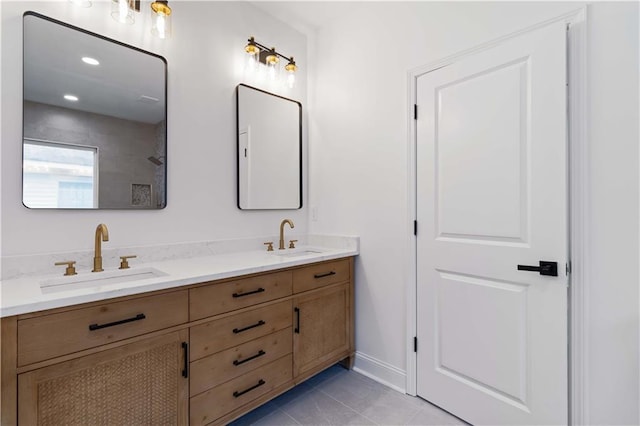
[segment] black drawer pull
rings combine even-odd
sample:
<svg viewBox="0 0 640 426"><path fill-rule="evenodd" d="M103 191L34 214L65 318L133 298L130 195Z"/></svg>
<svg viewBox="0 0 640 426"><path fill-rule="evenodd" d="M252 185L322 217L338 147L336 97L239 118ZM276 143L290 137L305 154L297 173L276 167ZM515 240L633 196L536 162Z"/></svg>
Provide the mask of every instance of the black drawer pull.
<svg viewBox="0 0 640 426"><path fill-rule="evenodd" d="M237 366L245 363L262 356L266 354L266 352L262 350L261 349L258 353L252 356L240 361L239 360L235 360L233 361L233 365Z"/></svg>
<svg viewBox="0 0 640 426"><path fill-rule="evenodd" d="M329 276L335 275L336 273L335 271L331 271L327 273L318 274L314 274L314 278L317 279Z"/></svg>
<svg viewBox="0 0 640 426"><path fill-rule="evenodd" d="M249 392L265 384L266 383L264 380L260 379L258 383L255 385L240 392L236 391L233 392L233 396L236 398L240 397L240 396Z"/></svg>
<svg viewBox="0 0 640 426"><path fill-rule="evenodd" d="M300 333L300 309L296 307L295 306L294 311L296 314L296 327L294 328L294 332L298 334Z"/></svg>
<svg viewBox="0 0 640 426"><path fill-rule="evenodd" d="M263 288L259 288L256 290L244 293L233 293L232 296L233 298L237 298L254 294L260 293L265 291L265 289Z"/></svg>
<svg viewBox="0 0 640 426"><path fill-rule="evenodd" d="M138 314L134 317L122 320L104 324L101 325L97 324L90 324L89 326L89 330L92 331L105 328L123 324L135 321L137 321L145 319L147 317L143 313L139 314Z"/></svg>
<svg viewBox="0 0 640 426"><path fill-rule="evenodd" d="M233 331L234 334L237 334L248 330L253 328L261 326L267 323L264 322L266 321L261 320L257 323L243 328L237 329L239 328L234 328Z"/></svg>
<svg viewBox="0 0 640 426"><path fill-rule="evenodd" d="M188 343L184 342L182 342L183 353L184 359L184 364L182 372L182 376L185 378L188 378L189 372L189 360Z"/></svg>

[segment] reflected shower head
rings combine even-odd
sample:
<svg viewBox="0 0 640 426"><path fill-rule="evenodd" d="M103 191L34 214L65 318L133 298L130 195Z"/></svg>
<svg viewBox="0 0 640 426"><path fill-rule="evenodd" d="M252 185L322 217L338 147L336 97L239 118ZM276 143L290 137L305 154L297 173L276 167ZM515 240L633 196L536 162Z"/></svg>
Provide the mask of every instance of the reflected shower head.
<svg viewBox="0 0 640 426"><path fill-rule="evenodd" d="M160 160L165 157L163 156L158 157L152 156L151 156L147 158L147 159L156 165L159 166L165 164Z"/></svg>

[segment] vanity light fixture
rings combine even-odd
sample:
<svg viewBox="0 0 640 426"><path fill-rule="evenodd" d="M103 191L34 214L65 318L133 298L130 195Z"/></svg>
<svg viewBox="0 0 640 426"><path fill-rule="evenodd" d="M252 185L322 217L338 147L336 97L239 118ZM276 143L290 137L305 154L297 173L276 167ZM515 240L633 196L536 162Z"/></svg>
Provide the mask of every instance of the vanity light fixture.
<svg viewBox="0 0 640 426"><path fill-rule="evenodd" d="M75 102L79 100L79 98L77 96L69 94L65 94L63 98L69 101Z"/></svg>
<svg viewBox="0 0 640 426"><path fill-rule="evenodd" d="M170 37L171 33L171 18L172 10L168 5L168 0L153 0L150 5L152 12L152 24L151 33L156 36L162 39ZM135 17L134 12L140 12L141 0L111 0L111 17L118 22L131 25L135 23ZM86 8L91 7L92 3L90 0L69 0L69 2L75 5Z"/></svg>
<svg viewBox="0 0 640 426"><path fill-rule="evenodd" d="M171 34L171 15L172 11L168 4L168 0L156 0L151 3L152 15L152 34L162 39L168 38Z"/></svg>
<svg viewBox="0 0 640 426"><path fill-rule="evenodd" d="M253 36L248 39L248 43L245 47L245 51L248 55L247 69L251 70L260 64L264 65L267 69L269 78L273 81L278 77L280 57L287 60L287 64L284 68L287 74L287 84L291 89L295 84L295 73L298 68L293 57L288 57L276 51L275 47L269 48L262 44L256 42Z"/></svg>

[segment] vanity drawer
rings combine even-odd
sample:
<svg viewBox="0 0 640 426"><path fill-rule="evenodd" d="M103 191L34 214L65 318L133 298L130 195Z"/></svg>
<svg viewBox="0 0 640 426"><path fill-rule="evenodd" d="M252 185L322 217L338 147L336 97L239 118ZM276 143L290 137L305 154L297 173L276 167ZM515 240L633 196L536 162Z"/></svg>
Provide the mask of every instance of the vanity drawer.
<svg viewBox="0 0 640 426"><path fill-rule="evenodd" d="M195 395L249 372L292 352L292 330L290 327L277 332L198 360L191 363L190 394Z"/></svg>
<svg viewBox="0 0 640 426"><path fill-rule="evenodd" d="M350 264L348 259L313 265L293 271L293 293L299 293L328 285L347 281L350 277Z"/></svg>
<svg viewBox="0 0 640 426"><path fill-rule="evenodd" d="M191 361L207 356L291 326L292 322L292 302L288 300L265 307L252 310L196 326L190 328L191 347L190 354Z"/></svg>
<svg viewBox="0 0 640 426"><path fill-rule="evenodd" d="M292 380L292 355L289 354L273 362L203 393L196 395L190 399L190 425L205 425L267 393Z"/></svg>
<svg viewBox="0 0 640 426"><path fill-rule="evenodd" d="M185 290L117 302L106 303L89 307L20 320L18 322L18 365L21 366L117 341L188 322L188 292Z"/></svg>
<svg viewBox="0 0 640 426"><path fill-rule="evenodd" d="M190 320L195 320L208 317L291 295L292 291L292 271L287 271L238 280L196 288L190 290Z"/></svg>

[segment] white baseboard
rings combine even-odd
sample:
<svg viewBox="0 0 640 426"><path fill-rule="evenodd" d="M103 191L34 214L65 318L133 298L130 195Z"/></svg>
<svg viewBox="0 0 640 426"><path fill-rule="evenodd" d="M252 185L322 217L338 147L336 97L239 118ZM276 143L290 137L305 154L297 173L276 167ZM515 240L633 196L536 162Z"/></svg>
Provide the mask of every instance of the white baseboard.
<svg viewBox="0 0 640 426"><path fill-rule="evenodd" d="M355 361L353 370L393 389L402 393L406 393L406 372L396 367L360 352L356 352Z"/></svg>

